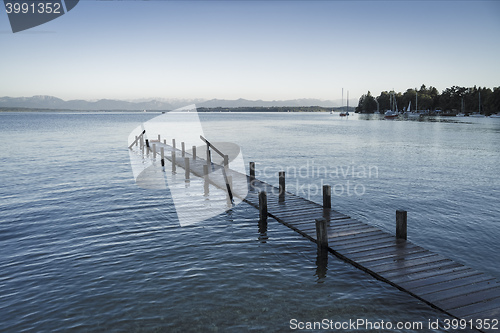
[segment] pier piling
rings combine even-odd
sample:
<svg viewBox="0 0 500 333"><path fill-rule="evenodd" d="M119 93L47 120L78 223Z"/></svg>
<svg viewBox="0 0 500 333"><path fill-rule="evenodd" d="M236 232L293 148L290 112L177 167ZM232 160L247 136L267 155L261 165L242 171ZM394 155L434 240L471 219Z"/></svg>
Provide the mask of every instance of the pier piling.
<svg viewBox="0 0 500 333"><path fill-rule="evenodd" d="M185 157L187 158L184 158L185 166L185 179L188 180L190 179L190 162L189 158Z"/></svg>
<svg viewBox="0 0 500 333"><path fill-rule="evenodd" d="M175 151L171 151L171 155L172 167L172 173L175 173L176 171L176 155Z"/></svg>
<svg viewBox="0 0 500 333"><path fill-rule="evenodd" d="M279 174L279 202L284 202L285 200L285 173L284 171L280 171Z"/></svg>
<svg viewBox="0 0 500 333"><path fill-rule="evenodd" d="M196 160L196 146L192 146L192 150L193 160Z"/></svg>
<svg viewBox="0 0 500 333"><path fill-rule="evenodd" d="M268 213L267 202L267 192L265 191L260 191L258 196L259 200L259 216L260 220L258 220L262 223L266 223L267 225L267 217Z"/></svg>
<svg viewBox="0 0 500 333"><path fill-rule="evenodd" d="M396 238L398 239L402 239L407 240L407 211L401 210L397 210L396 213Z"/></svg>
<svg viewBox="0 0 500 333"><path fill-rule="evenodd" d="M181 151L182 157L185 157L185 142L181 142Z"/></svg>
<svg viewBox="0 0 500 333"><path fill-rule="evenodd" d="M329 185L323 185L323 208L326 209L331 209L331 186Z"/></svg>
<svg viewBox="0 0 500 333"><path fill-rule="evenodd" d="M317 244L319 249L326 249L327 251L328 245L328 237L327 226L327 222L325 218L317 218L319 219L315 219L316 229L316 236Z"/></svg>

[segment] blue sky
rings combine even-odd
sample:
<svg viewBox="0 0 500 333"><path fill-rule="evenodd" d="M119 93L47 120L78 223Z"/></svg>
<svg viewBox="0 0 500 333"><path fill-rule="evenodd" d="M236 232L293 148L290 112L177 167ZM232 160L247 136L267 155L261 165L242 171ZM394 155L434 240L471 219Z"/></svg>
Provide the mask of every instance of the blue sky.
<svg viewBox="0 0 500 333"><path fill-rule="evenodd" d="M440 90L453 85L494 87L500 84L500 1L191 1L91 1L82 1L70 12L55 20L24 32L12 34L5 11L0 14L0 96L52 95L65 99L93 99L106 98L129 99L157 97L174 98L235 99L239 98L273 100L303 98L340 99L342 87L354 100L369 90L376 96L380 91L394 89L400 91L423 84L435 86Z"/></svg>

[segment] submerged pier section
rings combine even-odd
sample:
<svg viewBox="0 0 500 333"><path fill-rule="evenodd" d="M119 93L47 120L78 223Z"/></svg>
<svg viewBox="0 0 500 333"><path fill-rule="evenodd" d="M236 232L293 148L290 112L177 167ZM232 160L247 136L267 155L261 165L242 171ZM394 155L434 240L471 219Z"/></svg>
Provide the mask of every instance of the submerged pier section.
<svg viewBox="0 0 500 333"><path fill-rule="evenodd" d="M182 144L182 150L175 149L175 139L172 146L161 140L143 143L142 133L129 148L135 145L154 151L155 159L161 150L161 160L163 166L166 159L172 163L172 169L179 167L185 169L187 179L191 173L204 179L207 185L211 184L227 192L229 202L235 196L260 210L260 223L265 225L269 216L318 244L319 253L330 253L375 277L411 295L437 309L462 321L467 327L483 332L500 332L500 284L495 278L416 245L407 240L407 224L405 211L396 211L395 236L376 227L352 218L333 209L331 202L331 189L328 185L323 188L323 205L308 200L285 191L285 172L280 173L278 188L255 178L255 164L250 162L250 175L246 175L230 169L229 161L226 156L222 165L215 165L211 161L211 149L224 156L206 140L206 159L196 155L196 149L192 150L193 154L188 154ZM220 169L224 172L207 172Z"/></svg>

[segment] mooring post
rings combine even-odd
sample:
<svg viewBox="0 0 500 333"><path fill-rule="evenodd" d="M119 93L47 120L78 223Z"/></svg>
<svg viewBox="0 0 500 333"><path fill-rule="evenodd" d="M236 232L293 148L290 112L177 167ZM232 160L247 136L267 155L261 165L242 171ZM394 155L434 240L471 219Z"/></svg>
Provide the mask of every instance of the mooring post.
<svg viewBox="0 0 500 333"><path fill-rule="evenodd" d="M326 209L331 209L331 186L329 185L323 185L323 208Z"/></svg>
<svg viewBox="0 0 500 333"><path fill-rule="evenodd" d="M144 138L142 134L140 137L140 148L142 149L144 146Z"/></svg>
<svg viewBox="0 0 500 333"><path fill-rule="evenodd" d="M316 234L317 244L320 249L324 249L328 248L328 238L327 227L327 223L326 219L322 218L318 218L320 219L315 219L316 227Z"/></svg>
<svg viewBox="0 0 500 333"><path fill-rule="evenodd" d="M396 213L396 238L398 239L402 239L406 240L407 238L407 211L401 210L397 210Z"/></svg>
<svg viewBox="0 0 500 333"><path fill-rule="evenodd" d="M161 158L161 166L164 167L165 166L165 162L164 158Z"/></svg>
<svg viewBox="0 0 500 333"><path fill-rule="evenodd" d="M196 146L192 146L192 150L193 160L197 159L196 158Z"/></svg>
<svg viewBox="0 0 500 333"><path fill-rule="evenodd" d="M279 174L279 202L284 202L285 200L285 173L284 171L280 171Z"/></svg>
<svg viewBox="0 0 500 333"><path fill-rule="evenodd" d="M175 173L176 171L176 155L175 151L171 151L171 155L172 167L172 172Z"/></svg>
<svg viewBox="0 0 500 333"><path fill-rule="evenodd" d="M153 154L153 158L156 159L156 144L151 145L153 146L153 150L152 148Z"/></svg>
<svg viewBox="0 0 500 333"><path fill-rule="evenodd" d="M161 142L160 135L159 133L158 136L158 142Z"/></svg>
<svg viewBox="0 0 500 333"><path fill-rule="evenodd" d="M166 146L166 139L164 139L164 143Z"/></svg>
<svg viewBox="0 0 500 333"><path fill-rule="evenodd" d="M190 176L190 171L189 158L185 157L187 158L184 158L185 166L185 179L189 180Z"/></svg>
<svg viewBox="0 0 500 333"><path fill-rule="evenodd" d="M148 139L145 140L146 146L148 148L150 148L149 141Z"/></svg>
<svg viewBox="0 0 500 333"><path fill-rule="evenodd" d="M267 204L267 192L265 191L260 191L258 196L259 198L259 216L260 220L259 221L263 223L267 223L267 217L268 213Z"/></svg>
<svg viewBox="0 0 500 333"><path fill-rule="evenodd" d="M174 139L172 139L172 145L174 152L176 149L176 140Z"/></svg>
<svg viewBox="0 0 500 333"><path fill-rule="evenodd" d="M139 145L138 144L138 136L135 136L135 146Z"/></svg>
<svg viewBox="0 0 500 333"><path fill-rule="evenodd" d="M161 158L163 161L164 157L164 147L161 147L160 150Z"/></svg>
<svg viewBox="0 0 500 333"><path fill-rule="evenodd" d="M249 176L250 184L254 179L255 181L255 163L253 162L249 162Z"/></svg>
<svg viewBox="0 0 500 333"><path fill-rule="evenodd" d="M181 142L181 151L182 157L185 157L185 142Z"/></svg>

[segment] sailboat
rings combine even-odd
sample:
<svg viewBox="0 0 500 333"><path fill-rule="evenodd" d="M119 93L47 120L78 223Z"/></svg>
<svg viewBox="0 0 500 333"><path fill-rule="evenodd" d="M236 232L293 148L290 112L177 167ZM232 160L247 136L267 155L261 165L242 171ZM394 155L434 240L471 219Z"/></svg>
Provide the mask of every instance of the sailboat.
<svg viewBox="0 0 500 333"><path fill-rule="evenodd" d="M391 95L391 110L387 110L384 115L384 118L387 119L394 119L398 117L397 106L396 100L393 92ZM392 105L394 105L396 110L396 112L394 111L392 111Z"/></svg>
<svg viewBox="0 0 500 333"><path fill-rule="evenodd" d="M479 93L479 101L478 110L480 111L476 112L475 112L469 115L471 117L485 117L485 115L481 114L481 101L480 90Z"/></svg>
<svg viewBox="0 0 500 333"><path fill-rule="evenodd" d="M342 111L340 114L341 117L349 116L349 111L348 113L349 105L349 92L347 92L347 111ZM343 106L343 88L342 90L342 108Z"/></svg>

